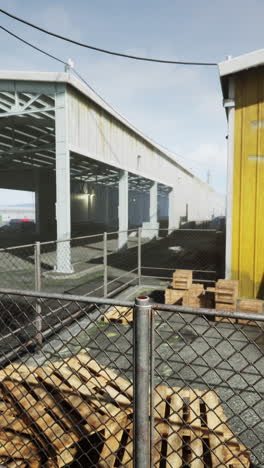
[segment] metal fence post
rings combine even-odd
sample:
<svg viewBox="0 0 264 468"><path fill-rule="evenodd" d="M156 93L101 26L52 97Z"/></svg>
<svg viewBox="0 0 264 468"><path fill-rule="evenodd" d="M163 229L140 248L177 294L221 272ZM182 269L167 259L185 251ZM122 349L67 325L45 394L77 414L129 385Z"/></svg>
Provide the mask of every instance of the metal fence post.
<svg viewBox="0 0 264 468"><path fill-rule="evenodd" d="M140 287L141 283L141 247L142 241L141 243L142 233L142 229L140 226L138 229L138 284Z"/></svg>
<svg viewBox="0 0 264 468"><path fill-rule="evenodd" d="M106 298L108 293L107 288L108 275L107 272L108 267L107 264L107 232L104 232L103 239L103 256L104 274L104 283L103 294Z"/></svg>
<svg viewBox="0 0 264 468"><path fill-rule="evenodd" d="M134 390L133 388L134 395L133 404L134 408L133 435L134 447L133 468L149 468L150 464L150 428L149 419L150 397L150 337L151 315L151 308L148 296L140 296L135 299L135 304L133 322L133 338L134 344L133 348L134 358L134 381Z"/></svg>
<svg viewBox="0 0 264 468"><path fill-rule="evenodd" d="M35 290L38 292L42 291L41 290L41 255L40 242L36 242L35 245ZM35 328L36 330L35 339L37 346L41 347L42 345L42 310L41 303L40 299L37 299L36 304L36 313Z"/></svg>

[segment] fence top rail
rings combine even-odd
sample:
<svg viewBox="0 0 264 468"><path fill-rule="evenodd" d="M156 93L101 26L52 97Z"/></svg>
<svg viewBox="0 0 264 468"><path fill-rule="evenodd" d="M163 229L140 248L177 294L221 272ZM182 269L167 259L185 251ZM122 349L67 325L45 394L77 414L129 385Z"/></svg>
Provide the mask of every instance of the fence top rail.
<svg viewBox="0 0 264 468"><path fill-rule="evenodd" d="M151 303L151 308L158 311L177 312L183 314L188 314L200 316L221 317L241 319L264 322L264 313L260 314L260 313L250 313L235 311L218 310L214 309L201 308L189 307L185 306L173 305L168 304L168 305L157 303Z"/></svg>
<svg viewBox="0 0 264 468"><path fill-rule="evenodd" d="M21 290L0 288L0 295L31 297L46 299L51 299L72 302L80 302L90 304L112 305L117 306L130 307L130 308L134 307L135 303L134 301L122 301L115 299L92 297L73 295L52 293L38 292L27 290ZM222 317L242 319L254 321L264 322L264 314L254 313L238 312L201 308L196 308L184 306L169 305L151 302L150 304L152 309L159 311L175 312L181 314L190 314L200 316L208 316L213 317L217 316Z"/></svg>
<svg viewBox="0 0 264 468"><path fill-rule="evenodd" d="M18 249L34 247L35 245L35 243L31 244L27 244L14 246L8 247L6 247L0 248L0 252L4 252L13 250Z"/></svg>
<svg viewBox="0 0 264 468"><path fill-rule="evenodd" d="M165 267L161 267L143 266L142 264L142 269L160 270L164 270L173 271L177 268L173 267L169 268ZM214 270L197 270L193 269L192 271L196 273L210 273L214 274L217 272Z"/></svg>
<svg viewBox="0 0 264 468"><path fill-rule="evenodd" d="M38 292L30 290L23 290L4 288L0 288L0 296L6 295L9 296L16 296L33 297L41 299L50 299L63 301L74 302L79 302L91 304L111 305L127 307L134 307L134 302L128 301L123 301L116 299L101 298L90 296L89 297L85 296L74 295L66 294L62 294L43 292Z"/></svg>

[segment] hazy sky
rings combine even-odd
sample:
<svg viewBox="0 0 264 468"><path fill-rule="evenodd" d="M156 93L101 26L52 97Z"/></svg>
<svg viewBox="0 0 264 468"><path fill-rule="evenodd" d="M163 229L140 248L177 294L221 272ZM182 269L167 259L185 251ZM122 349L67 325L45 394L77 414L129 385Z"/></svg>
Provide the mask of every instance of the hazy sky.
<svg viewBox="0 0 264 468"><path fill-rule="evenodd" d="M147 56L192 61L223 61L227 55L235 56L263 47L264 0L180 0L136 0L132 2L127 0L47 0L40 2L33 0L0 0L1 7L51 30L97 46L122 52ZM144 63L105 55L77 47L47 36L0 14L0 24L50 52L66 60L70 57L74 60L76 68L103 97L129 119L136 126L162 145L179 155L178 160L205 180L208 168L211 173L211 183L218 191L225 192L226 152L226 122L217 68L206 68ZM37 70L48 71L63 70L61 65L22 44L0 30L1 52L1 70Z"/></svg>

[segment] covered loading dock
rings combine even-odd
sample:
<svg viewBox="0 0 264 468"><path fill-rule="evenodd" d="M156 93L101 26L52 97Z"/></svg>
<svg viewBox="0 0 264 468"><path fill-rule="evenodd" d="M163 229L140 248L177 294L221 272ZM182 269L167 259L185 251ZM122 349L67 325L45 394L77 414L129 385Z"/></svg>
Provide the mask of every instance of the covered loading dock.
<svg viewBox="0 0 264 468"><path fill-rule="evenodd" d="M223 214L223 198L210 187L180 165L174 155L155 143L138 130L90 89L77 80L70 73L0 72L0 187L36 191L36 212L37 228L40 239L56 238L60 240L69 240L73 232L73 223L84 223L87 235L91 224L98 221L107 226L114 220L120 232L118 242L119 249L126 245L129 216L133 219L133 224L158 229L158 201L160 197L160 217L168 215L168 228L178 227L181 216L185 216L187 206L190 219L200 220ZM70 243L64 242L62 251L58 243L57 267L59 271L71 273Z"/></svg>

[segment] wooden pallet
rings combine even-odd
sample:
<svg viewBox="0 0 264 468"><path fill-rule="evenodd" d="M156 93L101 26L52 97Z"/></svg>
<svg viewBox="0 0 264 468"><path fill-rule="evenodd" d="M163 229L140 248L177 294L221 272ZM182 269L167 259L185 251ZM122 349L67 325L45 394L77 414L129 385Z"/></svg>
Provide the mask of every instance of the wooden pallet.
<svg viewBox="0 0 264 468"><path fill-rule="evenodd" d="M75 357L41 368L32 368L19 364L13 364L0 372L0 461L7 466L24 466L35 468L47 466L52 467L61 467L70 463L78 457L81 441L85 440L87 445L91 445L94 437L103 437L109 431L115 431L118 426L126 424L128 416L132 411L132 388L130 383L119 377L112 370L100 365L85 354L80 354Z"/></svg>
<svg viewBox="0 0 264 468"><path fill-rule="evenodd" d="M216 393L211 391L185 390L178 388L171 389L164 386L158 386L154 395L155 419L153 456L155 468L179 468L186 466L197 468L204 468L209 466L213 468L245 468L250 467L249 454L245 446L238 442L226 423L226 419ZM112 468L116 466L122 466L128 468L133 468L133 425L129 421L124 429L120 429L109 437L104 445L98 461L99 466Z"/></svg>
<svg viewBox="0 0 264 468"><path fill-rule="evenodd" d="M238 281L234 280L218 280L215 286L215 299L216 303L224 303L228 304L235 305L238 297Z"/></svg>
<svg viewBox="0 0 264 468"><path fill-rule="evenodd" d="M173 274L172 287L176 289L188 290L191 286L192 284L193 274L192 270L176 270Z"/></svg>
<svg viewBox="0 0 264 468"><path fill-rule="evenodd" d="M133 322L133 309L129 307L126 307L116 306L114 307L109 309L106 314L105 314L101 316L101 321L106 322L111 322L125 324L129 324Z"/></svg>
<svg viewBox="0 0 264 468"><path fill-rule="evenodd" d="M31 468L59 468L75 462L81 467L113 468L119 466L132 468L133 464L132 388L130 383L116 375L112 370L100 365L84 353L60 362L39 368L16 364L12 364L0 372L0 462L10 468L16 467ZM245 447L239 443L227 425L225 416L215 392L158 386L154 393L154 420L155 424L153 457L155 468L178 468L189 465L196 468L210 467L249 468L249 454Z"/></svg>
<svg viewBox="0 0 264 468"><path fill-rule="evenodd" d="M180 305L182 304L183 294L184 294L184 290L177 290L169 288L168 287L165 291L165 304L169 304L176 305L174 304Z"/></svg>
<svg viewBox="0 0 264 468"><path fill-rule="evenodd" d="M216 303L216 310L221 310L230 312L230 317L232 314L232 312L236 311L238 307L230 304L218 303ZM234 318L228 317L224 317L216 316L215 319L215 321L223 322L228 323L236 323L236 319Z"/></svg>
<svg viewBox="0 0 264 468"><path fill-rule="evenodd" d="M183 296L183 303L182 301L183 306L194 307L201 307L202 305L202 298L204 294L204 288L203 284L195 283L196 284L192 284L188 291L185 292Z"/></svg>
<svg viewBox="0 0 264 468"><path fill-rule="evenodd" d="M264 302L263 300L253 299L240 299L238 302L238 311L243 312L249 313L262 314L263 312L263 306ZM256 326L258 324L254 321L252 321L243 319L239 319L238 318L237 323L241 324L252 325Z"/></svg>

